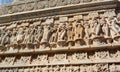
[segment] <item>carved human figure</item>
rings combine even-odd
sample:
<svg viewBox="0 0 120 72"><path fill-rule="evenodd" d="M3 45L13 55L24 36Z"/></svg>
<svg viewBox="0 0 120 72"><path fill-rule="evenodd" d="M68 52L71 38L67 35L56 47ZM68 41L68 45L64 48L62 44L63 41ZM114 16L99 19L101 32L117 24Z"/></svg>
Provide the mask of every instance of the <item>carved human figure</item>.
<svg viewBox="0 0 120 72"><path fill-rule="evenodd" d="M12 35L10 39L11 42L9 43L12 45L17 44L16 40L16 36L17 32L16 29L13 29Z"/></svg>
<svg viewBox="0 0 120 72"><path fill-rule="evenodd" d="M1 42L3 38L3 37L5 34L5 30L3 29L4 30L0 29L0 45L1 43Z"/></svg>
<svg viewBox="0 0 120 72"><path fill-rule="evenodd" d="M25 27L23 27L17 30L22 32L18 32L16 38L17 36L18 41L17 39L18 46L19 46L21 51L25 51L23 50L27 49L27 44L29 37L29 28ZM23 32L23 30L24 30L24 31ZM20 38L19 39L19 37L20 37ZM22 38L21 39L21 37L22 37Z"/></svg>
<svg viewBox="0 0 120 72"><path fill-rule="evenodd" d="M3 37L1 41L1 45L5 46L6 45L10 44L10 37L11 31L10 30L6 30L6 32Z"/></svg>
<svg viewBox="0 0 120 72"><path fill-rule="evenodd" d="M84 20L84 24L83 27L84 25L85 36L84 37L86 44L87 45L91 44L90 41L91 33L90 29L90 25L89 20Z"/></svg>
<svg viewBox="0 0 120 72"><path fill-rule="evenodd" d="M92 18L91 21L90 25L91 24L90 28L91 26L92 33L91 31L91 36L92 44L95 45L102 45L106 43L104 39L103 25L100 21L100 18Z"/></svg>
<svg viewBox="0 0 120 72"><path fill-rule="evenodd" d="M95 35L96 37L99 36L103 36L103 32L102 27L104 25L101 25L99 19L97 18L92 18L92 28L91 26L92 30L92 34L94 38Z"/></svg>
<svg viewBox="0 0 120 72"><path fill-rule="evenodd" d="M43 26L41 25L40 27L39 25L36 33L38 34L36 34L35 41L38 43L40 43L43 36Z"/></svg>
<svg viewBox="0 0 120 72"><path fill-rule="evenodd" d="M35 49L33 49L34 47L35 40L36 32L36 26L30 26L28 32L26 30L26 37L24 38L27 38L23 40L26 40L26 49L30 48L28 49L33 50Z"/></svg>
<svg viewBox="0 0 120 72"><path fill-rule="evenodd" d="M102 29L103 27L103 31L105 35L105 36L103 37L108 38L112 35L110 35L110 31L109 24L108 26L106 19L108 18L103 16L102 16L100 20L100 24L103 25Z"/></svg>
<svg viewBox="0 0 120 72"><path fill-rule="evenodd" d="M28 42L26 43L34 43L35 39L35 35L37 30L36 31L36 26L32 26L31 28L30 26L29 32L30 30L29 35Z"/></svg>
<svg viewBox="0 0 120 72"><path fill-rule="evenodd" d="M58 32L57 45L58 47L62 47L66 46L67 34L66 22L61 22L63 23L60 23L58 28Z"/></svg>
<svg viewBox="0 0 120 72"><path fill-rule="evenodd" d="M50 37L51 29L51 24L45 24L44 27L43 37L42 38L41 43L48 43Z"/></svg>
<svg viewBox="0 0 120 72"><path fill-rule="evenodd" d="M90 27L89 20L84 20L84 25L83 25L85 29L85 39L89 39L90 37Z"/></svg>
<svg viewBox="0 0 120 72"><path fill-rule="evenodd" d="M109 25L107 21L108 17L102 16L100 20L100 25L101 23L104 35L105 40L106 38L106 43L109 44L113 43L112 42L112 38L110 29Z"/></svg>
<svg viewBox="0 0 120 72"><path fill-rule="evenodd" d="M11 34L10 39L10 44L8 48L7 46L7 51L10 52L15 52L16 50L15 51L16 47L16 43L17 45L16 38L16 32L13 31Z"/></svg>
<svg viewBox="0 0 120 72"><path fill-rule="evenodd" d="M73 26L71 22L70 21L67 25L67 30L68 42L71 41L75 40L74 39L74 30Z"/></svg>
<svg viewBox="0 0 120 72"><path fill-rule="evenodd" d="M23 28L19 28L17 35L17 43L19 44L23 42L24 38L23 31L24 33Z"/></svg>
<svg viewBox="0 0 120 72"><path fill-rule="evenodd" d="M76 20L75 27L74 26L75 34L74 40L75 38L75 40L80 39L82 39L84 35L84 29L83 24L83 20Z"/></svg>
<svg viewBox="0 0 120 72"><path fill-rule="evenodd" d="M50 39L50 43L52 43L55 42L53 43L57 42L58 30L57 31L58 27L58 24L54 24L54 26L51 30L52 34Z"/></svg>
<svg viewBox="0 0 120 72"><path fill-rule="evenodd" d="M67 34L66 36L67 32L66 27L66 23L62 23L59 25L58 32L58 41L65 41L67 38Z"/></svg>
<svg viewBox="0 0 120 72"><path fill-rule="evenodd" d="M110 18L106 19L107 23L109 26L111 30L112 31L114 32L110 34L113 36L113 37L120 34L120 26L119 25L120 23L116 17L112 16L113 17L108 17Z"/></svg>
<svg viewBox="0 0 120 72"><path fill-rule="evenodd" d="M22 43L25 44L27 44L29 36L29 28L24 27L24 30L23 35L24 39Z"/></svg>

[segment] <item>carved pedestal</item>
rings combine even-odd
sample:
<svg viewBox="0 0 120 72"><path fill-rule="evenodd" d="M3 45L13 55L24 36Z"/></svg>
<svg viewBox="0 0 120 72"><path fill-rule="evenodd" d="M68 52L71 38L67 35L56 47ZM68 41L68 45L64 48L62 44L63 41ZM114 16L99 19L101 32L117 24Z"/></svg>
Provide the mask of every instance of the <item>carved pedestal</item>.
<svg viewBox="0 0 120 72"><path fill-rule="evenodd" d="M66 41L64 40L59 41L57 42L58 46L58 47L62 47L66 46Z"/></svg>
<svg viewBox="0 0 120 72"><path fill-rule="evenodd" d="M93 39L93 45L101 45L106 44L105 41L104 37L96 37L94 38Z"/></svg>
<svg viewBox="0 0 120 72"><path fill-rule="evenodd" d="M67 42L69 47L74 46L75 46L74 41L69 41Z"/></svg>
<svg viewBox="0 0 120 72"><path fill-rule="evenodd" d="M114 36L114 42L119 44L120 42L120 36L116 36L115 38Z"/></svg>
<svg viewBox="0 0 120 72"><path fill-rule="evenodd" d="M50 42L50 47L53 48L57 48L57 42Z"/></svg>
<svg viewBox="0 0 120 72"><path fill-rule="evenodd" d="M78 39L76 40L75 41L75 46L80 46L85 45L85 43L83 39Z"/></svg>
<svg viewBox="0 0 120 72"><path fill-rule="evenodd" d="M47 42L42 42L40 45L40 49L47 49L45 48L49 47L49 43Z"/></svg>

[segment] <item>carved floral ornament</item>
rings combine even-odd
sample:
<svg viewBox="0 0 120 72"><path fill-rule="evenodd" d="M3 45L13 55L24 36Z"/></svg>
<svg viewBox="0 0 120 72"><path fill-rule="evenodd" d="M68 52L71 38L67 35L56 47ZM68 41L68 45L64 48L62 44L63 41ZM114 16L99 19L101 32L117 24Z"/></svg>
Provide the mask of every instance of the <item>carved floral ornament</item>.
<svg viewBox="0 0 120 72"><path fill-rule="evenodd" d="M27 68L18 68L20 69L16 68L12 69L13 68L9 69L4 69L6 70L2 69L0 71L17 71L22 72L20 71L25 72L33 71L40 72L68 72L66 71L71 72L81 72L85 71L89 72L87 71L93 72L91 71L96 72L102 72L100 71L105 72L109 72L109 68L108 64L97 64L93 65L87 65L73 66L60 66L46 67L33 67L29 68L31 67ZM113 72L111 71L115 72L113 71L119 71L119 65L117 65L113 64L112 66L111 64L110 71ZM100 67L101 66L103 67Z"/></svg>
<svg viewBox="0 0 120 72"><path fill-rule="evenodd" d="M43 71L44 69L45 68L47 72L50 71L56 71L61 72L63 70L68 70L66 71L71 70L73 72L79 71L77 72L90 71L88 70L100 72L102 71L103 72L108 72L108 70L111 71L120 71L120 70L119 70L120 66L119 64L94 64L94 62L103 63L103 62L109 60L107 61L112 62L119 61L120 55L120 51L114 51L114 53L113 53L110 51L102 51L98 52L94 52L92 60L89 56L90 56L89 52L76 52L71 55L69 53L55 54L52 56L48 54L43 55L39 54L41 55L25 56L16 56L1 58L0 65L0 70L2 70L1 67L7 67L18 66L23 68L17 68L17 70L23 69L25 70L29 69L30 71L34 70L39 69ZM83 63L88 63L90 64L84 65L79 65L80 62L80 64ZM69 64L77 64L75 65L67 65ZM16 68L10 68L14 70ZM22 66L26 66L25 67L24 69ZM26 67L27 66L32 66L30 67ZM36 68L37 67L39 68Z"/></svg>
<svg viewBox="0 0 120 72"><path fill-rule="evenodd" d="M116 16L115 12L113 11L106 11L108 12L100 13L96 12L92 12L87 15L80 15L61 17L56 18L50 17L46 18L46 17L42 19L42 18L33 19L14 22L11 22L11 24L1 26L0 29L0 37L1 41L0 43L2 48L9 48L7 49L13 48L13 49L18 47L21 49L19 50L30 49L34 49L55 48L59 47L76 46L80 46L97 45L114 44L119 44L120 42L120 25L119 16Z"/></svg>
<svg viewBox="0 0 120 72"><path fill-rule="evenodd" d="M15 13L18 12L29 11L38 9L42 9L46 8L55 7L69 5L83 3L91 2L96 1L102 1L100 0L92 0L94 1L90 0L41 0L43 1L39 0L29 0L31 1L27 0L28 1L22 0L18 1L18 0L17 1L15 0L12 4L8 5L4 5L2 9L0 11L0 15L9 14Z"/></svg>

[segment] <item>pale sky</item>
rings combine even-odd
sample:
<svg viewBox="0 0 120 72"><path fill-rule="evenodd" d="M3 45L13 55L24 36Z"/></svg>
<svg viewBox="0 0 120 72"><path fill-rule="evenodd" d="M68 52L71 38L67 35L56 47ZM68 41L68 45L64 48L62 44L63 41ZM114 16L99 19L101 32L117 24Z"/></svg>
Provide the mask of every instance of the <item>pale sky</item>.
<svg viewBox="0 0 120 72"><path fill-rule="evenodd" d="M8 3L14 1L12 0L0 0L0 5Z"/></svg>

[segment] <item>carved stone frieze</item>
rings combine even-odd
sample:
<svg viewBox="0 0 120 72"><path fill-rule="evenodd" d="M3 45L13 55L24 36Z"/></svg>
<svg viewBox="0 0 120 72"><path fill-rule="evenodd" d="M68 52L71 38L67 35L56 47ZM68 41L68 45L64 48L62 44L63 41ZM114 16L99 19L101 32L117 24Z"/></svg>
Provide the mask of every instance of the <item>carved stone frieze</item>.
<svg viewBox="0 0 120 72"><path fill-rule="evenodd" d="M0 72L120 72L120 48L119 50L120 44L120 17L119 4L118 0L14 0L14 2L13 3L4 5L0 7Z"/></svg>
<svg viewBox="0 0 120 72"><path fill-rule="evenodd" d="M4 6L7 10L6 9L5 14L9 14L19 12L29 11L38 9L42 9L46 8L55 7L63 6L75 4L80 4L94 2L99 2L102 0L92 0L94 1L90 0L45 0L39 1L41 0L34 0L36 1L32 0L28 1L20 0L22 1L16 1L16 0L12 3ZM1 13L2 11L3 10L0 11ZM2 14L0 14L0 15L4 15Z"/></svg>
<svg viewBox="0 0 120 72"><path fill-rule="evenodd" d="M91 64L87 65L75 65L77 66L73 65L69 66L63 65L47 66L40 66L42 67L38 66L33 67L21 68L14 68L6 69L8 68L4 69L0 69L0 71L17 71L22 72L20 71L25 72L30 72L34 71L39 72L68 72L66 71L73 72L85 72L83 71L90 72L109 72L110 71L111 72L120 71L119 68L120 65L114 64L110 65L106 64L96 64L90 65Z"/></svg>
<svg viewBox="0 0 120 72"><path fill-rule="evenodd" d="M4 65L7 66L21 66L36 65L56 65L60 64L62 65L67 64L71 64L69 63L74 64L89 63L95 63L93 62L97 63L101 63L105 62L109 63L110 61L110 63L114 62L118 62L120 61L119 59L120 57L119 50L115 51L103 51L105 50L101 51L87 52L72 52L72 54L70 53L62 53L58 54L60 53L55 54L57 53L53 54L40 54L34 55L30 56L32 55L26 56L17 56L9 57L9 56L4 58L2 57L1 56L0 67L4 67Z"/></svg>
<svg viewBox="0 0 120 72"><path fill-rule="evenodd" d="M37 50L63 47L80 46L86 46L93 45L91 46L102 45L119 44L120 42L120 29L119 31L120 25L119 27L120 21L116 14L114 10L111 10L113 11L99 12L91 12L86 15L74 15L70 17L69 16L59 17L58 18L52 17L48 17L39 19L29 20L25 20L18 22L14 23L14 22L9 25L0 27L1 31L1 40L0 45L1 43L1 47L5 47L5 51L9 51L10 50L14 52L15 49L15 52L26 51L26 50L31 51L36 51L34 50L39 49ZM112 15L111 16L107 15L108 12ZM96 16L91 16L94 15Z"/></svg>

